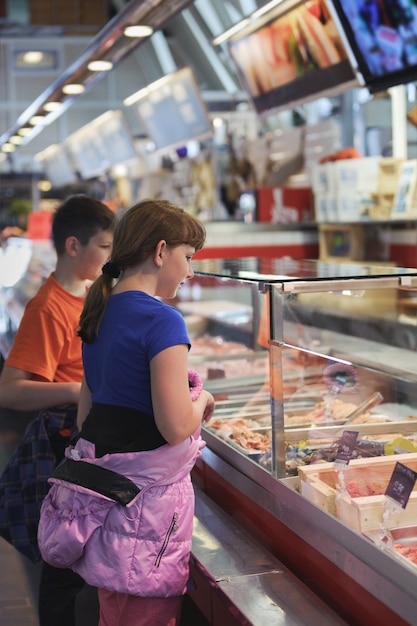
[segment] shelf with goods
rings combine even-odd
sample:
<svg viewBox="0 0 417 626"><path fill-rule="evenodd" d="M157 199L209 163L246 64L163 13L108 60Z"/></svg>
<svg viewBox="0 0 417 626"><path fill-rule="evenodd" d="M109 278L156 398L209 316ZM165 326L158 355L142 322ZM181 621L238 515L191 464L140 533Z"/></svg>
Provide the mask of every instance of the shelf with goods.
<svg viewBox="0 0 417 626"><path fill-rule="evenodd" d="M196 275L178 305L185 318L199 316L201 323L194 327L189 361L202 377L205 385L216 396L216 414L203 430L207 445L194 471L194 482L227 512L237 518L287 566L350 623L404 626L417 610L416 566L389 550L385 550L301 492L302 470L311 467L311 455L322 456L323 465L330 463L346 421L364 402L368 405L347 428L359 431L357 455L367 456L367 464L384 457L392 462L385 445L403 437L416 452L417 412L415 350L392 340L391 345L372 331L385 321L399 324L396 305L401 288L416 288L417 272L398 268L386 268L283 259L228 259L196 264ZM307 309L325 312L328 316L322 326L302 314ZM350 319L367 321L367 333L360 324L346 324ZM268 328L272 334L268 351L264 346Z"/></svg>
<svg viewBox="0 0 417 626"><path fill-rule="evenodd" d="M329 222L317 224L319 245L318 259L335 262L351 262L389 264L413 268L417 266L417 219L400 219L373 220L365 219L361 221L349 222Z"/></svg>
<svg viewBox="0 0 417 626"><path fill-rule="evenodd" d="M368 262L367 261L389 262L402 266L417 267L417 161L392 158L367 157L323 163L315 166L312 175L312 184L315 202L315 215L319 232L319 258L323 260Z"/></svg>

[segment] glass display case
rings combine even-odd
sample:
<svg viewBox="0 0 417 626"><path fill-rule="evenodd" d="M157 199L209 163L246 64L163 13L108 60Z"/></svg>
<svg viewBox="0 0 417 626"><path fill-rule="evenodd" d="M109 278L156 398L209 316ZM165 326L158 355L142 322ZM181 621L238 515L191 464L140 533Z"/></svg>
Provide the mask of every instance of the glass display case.
<svg viewBox="0 0 417 626"><path fill-rule="evenodd" d="M305 553L315 549L328 560L329 572L335 566L361 587L356 596L365 590L367 607L376 598L385 605L379 620L397 618L397 624L417 610L414 574L415 564L393 553L372 536L372 531L381 537L384 489L397 459L417 471L417 318L402 316L398 303L417 289L417 270L394 267L292 260L248 258L194 262L195 276L179 293L176 305L184 315L192 340L189 365L201 374L205 386L216 398L215 415L202 429L207 445L203 453L202 481L210 492L207 476L214 470L217 495L220 482L227 496L219 496L225 507L234 506L232 514L260 518L249 522L258 532L270 514L280 530L280 540L268 529L265 539L282 555L284 526L305 542ZM355 433L355 439L348 474L337 474L334 463L344 433ZM372 475L371 488L379 481L379 492L370 492L370 501L363 504L365 493L339 492L339 481L346 477L348 489L368 487L363 469L375 463L377 473ZM407 517L389 520L397 526L413 518L417 491ZM248 513L247 497L254 509ZM239 498L246 503L240 512ZM303 569L299 560L293 566Z"/></svg>
<svg viewBox="0 0 417 626"><path fill-rule="evenodd" d="M356 429L359 435L353 457L379 456L387 450L387 444L401 437L408 438L411 448L417 440L417 364L415 356L417 328L413 320L399 321L398 305L402 292L417 289L417 270L304 261L248 258L250 259L196 262L196 275L185 290L181 291L177 305L184 315L192 337L190 365L200 373L207 389L212 391L217 400L215 416L205 428L208 433L278 477L297 474L298 467L320 460L334 461L336 446L343 428Z"/></svg>

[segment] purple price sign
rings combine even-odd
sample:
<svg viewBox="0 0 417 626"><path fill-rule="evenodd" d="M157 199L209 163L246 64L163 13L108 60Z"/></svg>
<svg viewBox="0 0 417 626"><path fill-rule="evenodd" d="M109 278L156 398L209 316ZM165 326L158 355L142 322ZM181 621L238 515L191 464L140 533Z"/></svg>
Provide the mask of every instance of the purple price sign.
<svg viewBox="0 0 417 626"><path fill-rule="evenodd" d="M349 364L336 362L329 365L324 369L323 378L329 389L345 390L349 388L354 389L358 385L357 373L355 367Z"/></svg>
<svg viewBox="0 0 417 626"><path fill-rule="evenodd" d="M352 457L356 444L359 432L355 431L351 431L345 430L342 434L339 444L338 450L335 459L336 463L348 464Z"/></svg>
<svg viewBox="0 0 417 626"><path fill-rule="evenodd" d="M397 462L394 469L389 483L385 492L385 496L389 497L399 504L405 509L410 495L413 490L417 477L417 473L399 462Z"/></svg>

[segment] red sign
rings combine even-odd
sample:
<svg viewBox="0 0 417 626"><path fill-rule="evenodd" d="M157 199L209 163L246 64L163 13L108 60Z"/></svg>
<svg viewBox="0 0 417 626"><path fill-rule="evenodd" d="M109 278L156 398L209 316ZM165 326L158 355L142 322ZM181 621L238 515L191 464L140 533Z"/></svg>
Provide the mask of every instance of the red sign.
<svg viewBox="0 0 417 626"><path fill-rule="evenodd" d="M283 187L265 187L258 189L257 221L262 222L280 223L287 224L292 223L313 222L313 199L312 192L310 187L303 188Z"/></svg>

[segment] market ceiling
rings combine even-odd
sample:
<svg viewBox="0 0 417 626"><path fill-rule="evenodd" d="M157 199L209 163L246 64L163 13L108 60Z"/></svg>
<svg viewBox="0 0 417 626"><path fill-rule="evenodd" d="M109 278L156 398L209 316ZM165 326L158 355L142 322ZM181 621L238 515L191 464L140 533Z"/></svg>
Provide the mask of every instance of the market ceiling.
<svg viewBox="0 0 417 626"><path fill-rule="evenodd" d="M8 141L10 137L16 135L22 127L28 127L32 132L26 136L26 142L42 129L42 124L31 129L30 120L35 116L40 116L45 119L44 124L50 123L65 111L72 103L76 97L87 91L94 85L103 78L103 71L92 71L87 66L94 61L108 61L111 65L111 69L143 42L144 38L133 38L125 36L125 27L139 24L148 25L155 31L163 27L167 21L191 4L193 0L131 0L94 38L91 43L74 63L69 66L58 79L53 82L44 92L40 94L20 116L14 126L0 136L0 145ZM83 91L79 94L65 94L65 86L79 84L83 86ZM45 105L50 102L58 102L60 107L50 112L45 111Z"/></svg>
<svg viewBox="0 0 417 626"><path fill-rule="evenodd" d="M221 30L229 27L243 15L257 7L256 0L231 0L224 2L217 0L202 0L132 0L126 4L120 1L114 0L112 4L118 12L102 29L74 62L20 114L15 123L0 136L0 147L12 138L21 133L21 144L25 145L69 108L81 94L65 94L64 90L74 83L82 85L84 94L106 76L106 71L93 71L88 67L92 61L103 60L109 62L112 69L143 43L147 39L126 37L124 33L127 26L137 24L144 24L149 26L155 31L163 32L166 38L173 37L168 25L176 16L192 5L205 14L204 18L210 26L200 38L201 50L187 50L189 57L205 55L209 69L226 91L238 93L239 87L235 77L231 77L221 59L221 51L214 52L209 41L209 35L214 29ZM175 40L181 48L180 38L187 44L187 33L183 30ZM57 102L60 106L48 112L44 107ZM32 37L39 36L39 29L30 30ZM32 125L31 120L37 119L42 121L39 125ZM193 29L198 28L198 23L194 22L189 26Z"/></svg>

